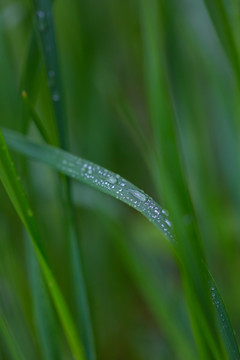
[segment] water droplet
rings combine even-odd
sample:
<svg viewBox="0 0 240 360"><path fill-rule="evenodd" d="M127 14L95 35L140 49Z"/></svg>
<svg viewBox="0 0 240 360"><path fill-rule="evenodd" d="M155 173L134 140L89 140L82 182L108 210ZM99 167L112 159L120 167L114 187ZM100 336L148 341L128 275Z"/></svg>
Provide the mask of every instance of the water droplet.
<svg viewBox="0 0 240 360"><path fill-rule="evenodd" d="M53 101L56 102L60 100L60 96L58 92L57 91L53 93L52 98Z"/></svg>
<svg viewBox="0 0 240 360"><path fill-rule="evenodd" d="M169 214L167 210L163 209L162 212L162 214L166 215L164 216L169 216Z"/></svg>
<svg viewBox="0 0 240 360"><path fill-rule="evenodd" d="M109 175L108 180L111 184L116 184L117 182L117 181L116 177L112 176L110 176Z"/></svg>
<svg viewBox="0 0 240 360"><path fill-rule="evenodd" d="M129 191L133 196L139 200L144 202L144 200L145 202L147 198L145 194L139 191L135 190L129 190Z"/></svg>
<svg viewBox="0 0 240 360"><path fill-rule="evenodd" d="M172 226L171 222L169 220L165 220L165 222L170 228Z"/></svg>
<svg viewBox="0 0 240 360"><path fill-rule="evenodd" d="M43 32L47 27L47 20L46 15L42 10L38 10L40 11L37 11L37 18L39 31Z"/></svg>
<svg viewBox="0 0 240 360"><path fill-rule="evenodd" d="M55 71L53 70L49 70L47 76L48 74L48 83L49 87L53 87L55 84Z"/></svg>

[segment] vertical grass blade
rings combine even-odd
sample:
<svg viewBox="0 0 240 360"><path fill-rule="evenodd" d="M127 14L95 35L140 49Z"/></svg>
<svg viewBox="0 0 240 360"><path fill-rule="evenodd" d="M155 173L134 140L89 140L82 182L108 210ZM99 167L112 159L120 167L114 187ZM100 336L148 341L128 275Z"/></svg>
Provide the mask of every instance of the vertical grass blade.
<svg viewBox="0 0 240 360"><path fill-rule="evenodd" d="M45 360L61 359L61 357L58 348L57 337L58 333L57 326L49 299L49 294L47 291L38 261L31 242L29 238L26 233L25 239L26 247L26 256L28 265L29 273L29 281L32 295L34 318L41 350L42 355Z"/></svg>
<svg viewBox="0 0 240 360"><path fill-rule="evenodd" d="M55 33L52 14L51 5L51 1L45 0L34 0L37 22L37 26L41 41L48 83L52 101L59 134L60 143L62 148L67 148L67 130L65 121L65 117L62 104L63 98L61 83L57 53L55 38Z"/></svg>
<svg viewBox="0 0 240 360"><path fill-rule="evenodd" d="M140 5L140 16L142 27L142 37L144 56L144 68L146 95L149 115L152 124L155 143L159 156L159 160L158 165L162 180L161 189L161 195L170 211L173 217L173 222L178 242L178 253L181 259L181 263L185 270L182 273L185 277L191 291L186 292L188 302L195 329L195 335L200 341L198 342L199 352L210 358L221 356L222 348L210 299L209 289L204 272L203 264L205 261L205 256L202 244L196 229L194 223L187 227L180 220L186 214L194 214L186 182L183 174L181 160L179 156L178 141L176 137L175 128L174 110L172 106L168 85L168 73L165 44L171 43L171 38L165 29L164 24L166 9L169 6L163 2L158 2L154 0L148 1L141 0ZM204 320L201 323L198 321L199 317ZM206 336L207 332L211 336Z"/></svg>
<svg viewBox="0 0 240 360"><path fill-rule="evenodd" d="M135 252L133 248L126 238L124 239L119 228L116 228L114 239L116 243L117 249L125 264L131 276L138 287L140 292L145 300L164 334L167 338L174 352L177 359L187 360L191 360L195 358L196 354L193 350L192 345L188 339L183 325L174 313L172 308L168 303L164 293L164 286L158 291L159 280L158 283L151 272Z"/></svg>
<svg viewBox="0 0 240 360"><path fill-rule="evenodd" d="M58 131L60 147L64 149L68 149L68 144L67 125L65 109L63 102L63 96L59 66L58 54L57 50L54 25L51 2L50 0L34 0L35 5L38 30L40 35L48 82L50 92ZM77 227L76 229L74 210L71 197L71 182L67 179L63 179L62 184L62 189L65 201L64 207L65 211L65 217L67 220L68 231L70 243L70 263L71 275L74 282L74 291L75 304L77 309L79 326L86 354L88 360L92 360L96 359L93 336L86 291L84 281L82 265L77 242Z"/></svg>
<svg viewBox="0 0 240 360"><path fill-rule="evenodd" d="M237 80L238 86L240 86L240 62L238 48L235 40L232 26L224 4L222 0L204 0L205 5L209 13L211 19L221 42L232 65L233 70L235 73Z"/></svg>
<svg viewBox="0 0 240 360"><path fill-rule="evenodd" d="M29 234L41 268L57 311L74 357L78 360L83 360L84 356L83 349L78 337L76 329L68 309L56 282L50 270L40 247L40 239L37 227L30 207L12 161L7 148L5 141L1 132L0 133L0 178L7 192L12 203L25 227Z"/></svg>

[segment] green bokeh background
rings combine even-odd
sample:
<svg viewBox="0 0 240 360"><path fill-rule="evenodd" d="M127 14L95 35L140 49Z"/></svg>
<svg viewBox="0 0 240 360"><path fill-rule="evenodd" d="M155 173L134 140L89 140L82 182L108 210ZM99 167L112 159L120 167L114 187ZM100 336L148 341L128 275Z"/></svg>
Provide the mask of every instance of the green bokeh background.
<svg viewBox="0 0 240 360"><path fill-rule="evenodd" d="M240 132L238 91L234 73L202 1L198 0L162 1L165 8L163 26L165 53L159 56L165 57L168 69L166 76L175 104L176 121L175 130L180 159L191 198L209 267L218 285L239 341L240 313L240 297L238 275L240 270L239 253L240 226L239 137ZM153 166L147 157L144 146L131 124L127 112L131 112L135 126L143 131L150 146L154 143L154 129L149 119L144 71L144 51L139 0L73 0L69 1L55 0L53 6L58 51L71 152L114 171L132 182L165 206L164 199L157 186ZM195 346L179 273L171 250L166 241L153 226L132 209L84 185L74 183L74 203L76 207L81 250L98 360L123 359L135 360L176 359L175 354L164 329L144 297L130 269L124 249L126 243L132 247L134 255L149 271L160 301L166 302L180 321L195 352ZM0 125L22 132L25 113L21 92L25 90L45 126L54 139L55 123L42 57L36 47L31 64L25 64L35 23L32 2L1 0L0 8ZM31 271L26 260L26 235L4 190L0 188L0 310L27 359L43 359L35 326L29 281ZM44 251L73 315L76 311L71 297L72 285L69 280L67 247L63 219L63 206L58 190L58 176L44 165L29 163L27 179L24 162L21 157L13 154L39 225ZM60 350L60 359L72 359L54 310L53 341ZM227 8L234 34L239 41L239 3L230 0ZM0 336L0 359L11 359L4 337ZM35 139L41 138L32 122L27 132ZM25 67L30 79L26 84L22 78ZM183 221L191 221L191 214L185 214Z"/></svg>

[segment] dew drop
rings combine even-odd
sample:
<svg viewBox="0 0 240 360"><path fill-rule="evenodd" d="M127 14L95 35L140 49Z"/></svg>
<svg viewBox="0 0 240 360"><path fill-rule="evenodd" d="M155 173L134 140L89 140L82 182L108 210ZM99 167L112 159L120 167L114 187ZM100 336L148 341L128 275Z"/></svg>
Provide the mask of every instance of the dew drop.
<svg viewBox="0 0 240 360"><path fill-rule="evenodd" d="M146 201L147 197L142 192L135 190L129 190L129 191L134 197L143 202Z"/></svg>
<svg viewBox="0 0 240 360"><path fill-rule="evenodd" d="M167 210L163 209L162 212L162 214L166 215L164 216L169 216L169 214Z"/></svg>
<svg viewBox="0 0 240 360"><path fill-rule="evenodd" d="M47 26L47 20L46 15L42 10L38 10L40 11L37 11L37 18L39 32L40 31L42 32L46 30Z"/></svg>
<svg viewBox="0 0 240 360"><path fill-rule="evenodd" d="M60 96L58 92L54 92L52 96L52 100L55 102L59 101L60 100Z"/></svg>
<svg viewBox="0 0 240 360"><path fill-rule="evenodd" d="M165 222L170 228L172 226L171 222L169 220L165 220Z"/></svg>
<svg viewBox="0 0 240 360"><path fill-rule="evenodd" d="M116 177L112 176L110 176L109 175L108 180L111 184L116 184L117 182L117 181Z"/></svg>
<svg viewBox="0 0 240 360"><path fill-rule="evenodd" d="M49 87L53 87L55 84L55 71L53 70L49 70L48 73L48 83Z"/></svg>

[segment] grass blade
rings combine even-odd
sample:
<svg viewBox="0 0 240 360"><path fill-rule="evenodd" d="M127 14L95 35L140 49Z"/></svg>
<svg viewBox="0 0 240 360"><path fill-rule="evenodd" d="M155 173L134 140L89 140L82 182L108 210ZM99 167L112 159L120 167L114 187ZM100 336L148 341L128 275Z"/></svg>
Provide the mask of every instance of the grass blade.
<svg viewBox="0 0 240 360"><path fill-rule="evenodd" d="M118 175L100 166L59 149L51 146L37 144L29 140L25 137L9 130L4 130L4 135L9 147L30 158L47 164L56 170L74 179L85 183L125 203L134 208L141 213L157 227L161 232L172 244L176 251L176 255L179 257L176 246L176 242L173 229L167 211L160 206L150 197L141 190L129 182ZM211 296L216 298L213 302L216 311L219 329L222 336L223 342L226 346L227 355L232 359L240 359L239 349L224 305L216 287L211 285ZM224 323L224 329L221 328ZM207 277L210 278L210 273Z"/></svg>
<svg viewBox="0 0 240 360"><path fill-rule="evenodd" d="M3 314L0 314L0 332L8 348L9 352L11 355L11 359L16 360L23 360L25 359L20 349L14 336L7 325L7 324L4 318Z"/></svg>
<svg viewBox="0 0 240 360"><path fill-rule="evenodd" d="M25 239L26 237L26 256L28 265L29 273L29 280L33 302L33 307L35 324L40 345L42 355L44 359L48 360L61 359L59 352L57 348L57 327L49 298L49 294L47 291L38 261L34 252L34 249L30 240L26 234Z"/></svg>
<svg viewBox="0 0 240 360"><path fill-rule="evenodd" d="M239 55L237 45L235 41L233 30L223 2L222 0L204 0L205 5L209 13L211 19L221 42L226 52L234 71L236 75L238 86L240 86L240 68Z"/></svg>
<svg viewBox="0 0 240 360"><path fill-rule="evenodd" d="M59 66L57 47L55 37L55 32L51 1L47 0L34 0L35 5L39 31L45 63L48 85L50 92L58 131L60 147L64 149L68 149L68 143L67 126L65 108L63 102L63 94ZM73 290L73 294L77 310L79 326L86 354L88 360L92 360L96 359L92 328L90 319L90 315L83 273L82 264L79 252L77 240L77 228L75 224L75 215L71 195L71 184L70 179L61 179L62 185L61 191L63 192L65 217L68 231L70 250L70 269L72 278L74 283Z"/></svg>
<svg viewBox="0 0 240 360"><path fill-rule="evenodd" d="M116 242L118 252L119 252L131 276L138 287L143 297L154 315L157 322L159 322L160 327L167 337L169 342L170 342L176 357L176 359L192 360L196 357L196 353L192 349L183 325L179 319L175 315L172 308L168 303L164 295L164 290L163 286L158 292L159 283L148 268L139 257L136 253L134 248L127 239L123 238L120 227L115 229L115 234L114 238Z"/></svg>
<svg viewBox="0 0 240 360"><path fill-rule="evenodd" d="M20 182L7 148L5 141L1 132L0 133L0 178L20 218L29 234L41 268L57 311L58 313L64 330L75 359L82 360L84 359L83 349L81 345L72 319L68 309L56 282L41 250L40 245L40 239L38 231L31 209L29 205L22 186Z"/></svg>

